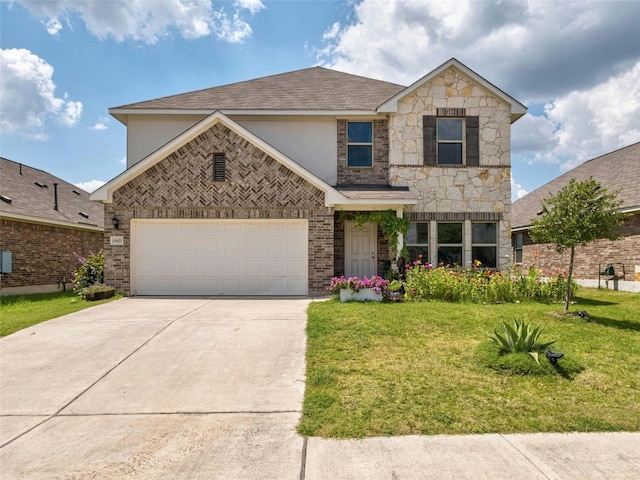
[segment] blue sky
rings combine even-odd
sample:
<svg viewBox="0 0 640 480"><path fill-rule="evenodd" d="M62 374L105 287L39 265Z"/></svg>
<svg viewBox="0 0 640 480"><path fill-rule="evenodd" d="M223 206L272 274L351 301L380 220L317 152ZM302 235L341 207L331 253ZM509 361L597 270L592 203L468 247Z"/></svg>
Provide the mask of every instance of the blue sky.
<svg viewBox="0 0 640 480"><path fill-rule="evenodd" d="M1 156L48 171L89 191L123 171L126 146L125 127L107 114L109 107L318 65L408 85L453 56L529 107L529 114L512 126L512 183L514 199L587 160L640 140L640 1L569 2L565 1L436 1L364 0L354 1L166 0L88 1L68 0L22 1L0 1L1 50L0 100Z"/></svg>

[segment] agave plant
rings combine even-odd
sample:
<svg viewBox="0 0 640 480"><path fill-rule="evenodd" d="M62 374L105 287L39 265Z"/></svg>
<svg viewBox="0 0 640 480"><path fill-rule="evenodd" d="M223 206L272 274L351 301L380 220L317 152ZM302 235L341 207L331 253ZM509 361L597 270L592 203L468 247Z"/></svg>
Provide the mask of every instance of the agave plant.
<svg viewBox="0 0 640 480"><path fill-rule="evenodd" d="M534 327L523 320L514 319L513 327L505 322L500 323L494 330L494 334L489 337L500 350L505 352L512 353L525 352L529 354L539 363L538 352L547 348L557 340L545 343L538 343L538 339L543 330L541 326Z"/></svg>

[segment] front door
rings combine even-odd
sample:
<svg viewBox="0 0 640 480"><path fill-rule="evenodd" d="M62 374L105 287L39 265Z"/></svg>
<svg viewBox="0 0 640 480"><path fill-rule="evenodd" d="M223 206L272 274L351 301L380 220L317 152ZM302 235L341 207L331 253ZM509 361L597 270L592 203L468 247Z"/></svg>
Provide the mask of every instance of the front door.
<svg viewBox="0 0 640 480"><path fill-rule="evenodd" d="M355 222L346 222L345 229L345 275L347 278L355 276L362 277L370 277L376 275L377 271L376 264L376 225L371 223L366 223L360 226L356 226Z"/></svg>

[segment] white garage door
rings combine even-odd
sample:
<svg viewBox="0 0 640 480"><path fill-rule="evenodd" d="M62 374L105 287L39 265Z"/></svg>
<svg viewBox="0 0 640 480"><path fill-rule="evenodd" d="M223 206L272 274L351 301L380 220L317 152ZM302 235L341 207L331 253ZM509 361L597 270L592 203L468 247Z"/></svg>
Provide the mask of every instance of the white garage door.
<svg viewBox="0 0 640 480"><path fill-rule="evenodd" d="M132 220L132 271L133 293L139 295L305 295L307 291L308 220Z"/></svg>

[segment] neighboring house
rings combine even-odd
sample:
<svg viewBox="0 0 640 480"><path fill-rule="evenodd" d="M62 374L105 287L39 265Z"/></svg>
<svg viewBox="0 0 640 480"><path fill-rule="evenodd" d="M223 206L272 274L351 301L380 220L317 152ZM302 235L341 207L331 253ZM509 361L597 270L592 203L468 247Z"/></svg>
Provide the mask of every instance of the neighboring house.
<svg viewBox="0 0 640 480"><path fill-rule="evenodd" d="M623 201L620 210L631 214L619 231L621 238L615 241L602 239L582 247L576 247L574 266L574 275L584 285L597 286L599 279L601 285L635 291L640 291L640 142L599 157L589 160L514 202L512 208L512 229L514 261L526 267L534 265L545 272L566 271L569 263L568 252L560 256L550 244L541 245L533 243L529 236L531 221L542 209L542 200L555 194L572 180L583 181L592 178L611 191L619 191L618 199ZM603 275L608 265L613 265L613 276L610 271Z"/></svg>
<svg viewBox="0 0 640 480"><path fill-rule="evenodd" d="M526 107L453 58L408 87L316 67L113 108L109 112L127 127L127 170L93 193L90 198L105 203L105 281L131 295L323 295L335 274L369 276L382 273L392 260L388 243L375 224L357 227L348 218L353 212L391 210L413 222L405 242L410 254L430 261L465 264L478 257L487 267L504 268L510 264L510 148L511 124L526 113ZM109 227L115 216L119 229Z"/></svg>
<svg viewBox="0 0 640 480"><path fill-rule="evenodd" d="M4 158L0 158L0 248L2 259L0 289L2 295L59 291L72 288L72 273L79 265L77 255L86 255L92 251L96 253L101 250L104 239L104 210L101 205L91 201L87 192L51 174Z"/></svg>

